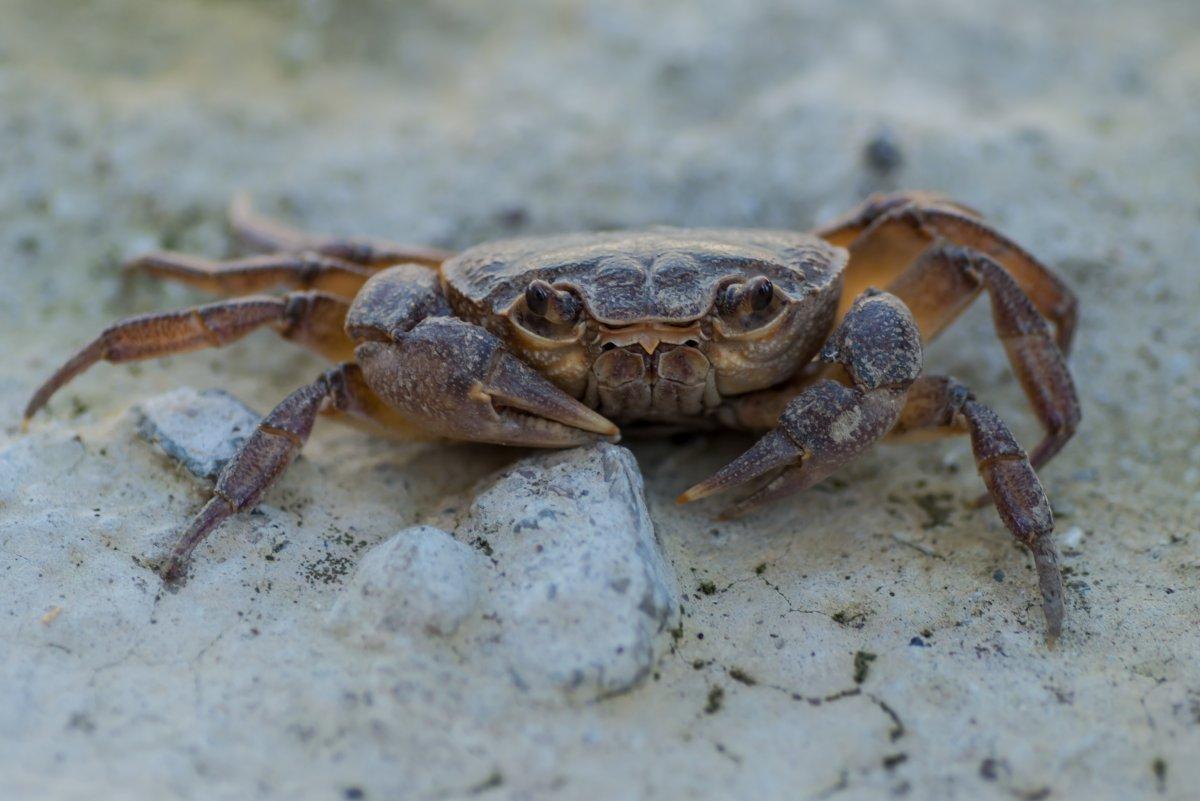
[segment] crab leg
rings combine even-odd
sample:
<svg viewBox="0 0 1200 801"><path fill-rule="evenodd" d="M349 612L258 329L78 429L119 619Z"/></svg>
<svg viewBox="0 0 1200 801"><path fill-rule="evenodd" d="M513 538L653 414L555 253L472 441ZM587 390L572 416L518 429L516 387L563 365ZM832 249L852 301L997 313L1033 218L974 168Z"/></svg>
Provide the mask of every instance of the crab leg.
<svg viewBox="0 0 1200 801"><path fill-rule="evenodd" d="M341 238L309 234L262 215L254 210L247 195L239 194L234 197L229 210L229 224L236 237L249 248L259 251L300 252L308 251L372 268L380 268L402 263L416 263L435 268L451 256L451 252L432 247L403 245L375 239L357 238Z"/></svg>
<svg viewBox="0 0 1200 801"><path fill-rule="evenodd" d="M954 320L979 291L986 290L990 298L995 329L1005 348L1011 366L1045 434L1030 455L1030 462L1036 470L1056 455L1076 431L1081 418L1081 411L1073 381L1062 352L1052 336L1048 325L1010 274L992 258L972 249L943 244L925 252L914 266L895 280L889 290L905 301L912 311L926 341Z"/></svg>
<svg viewBox="0 0 1200 801"><path fill-rule="evenodd" d="M891 282L931 245L943 241L971 248L989 256L1003 267L1030 298L1040 314L1054 324L1058 346L1064 354L1069 353L1077 320L1077 299L1058 276L1023 248L984 222L978 213L964 206L932 193L910 192L870 197L861 207L842 219L815 231L818 236L850 250L850 266L847 271L846 298L851 300L859 290L871 286L892 289Z"/></svg>
<svg viewBox="0 0 1200 801"><path fill-rule="evenodd" d="M282 297L253 296L218 302L181 310L150 314L125 319L110 326L73 356L39 387L23 412L25 424L64 385L99 361L118 363L154 358L203 348L227 345L266 325L272 326L282 335L334 359L350 356L351 345L342 328L348 306L344 300L319 292L295 292Z"/></svg>
<svg viewBox="0 0 1200 801"><path fill-rule="evenodd" d="M215 261L188 254L168 251L156 251L136 258L125 265L127 271L145 273L157 278L172 280L221 295L240 295L263 291L279 286L322 290L348 299L353 298L373 272L369 268L343 260L310 252L297 254L275 254L225 261Z"/></svg>
<svg viewBox="0 0 1200 801"><path fill-rule="evenodd" d="M190 554L201 541L227 518L256 505L262 496L280 477L308 439L318 414L323 411L339 411L361 415L369 412L375 402L360 392L364 386L357 364L343 364L327 371L313 382L292 392L263 419L218 476L213 496L195 517L176 543L160 570L165 581L172 581L181 577Z"/></svg>
<svg viewBox="0 0 1200 801"><path fill-rule="evenodd" d="M1047 624L1047 639L1052 642L1060 636L1064 615L1062 585L1058 553L1051 536L1054 521L1050 505L1032 465L1001 418L990 408L976 401L968 389L951 378L943 376L923 376L910 388L908 401L893 431L896 437L926 429L969 434L978 471L1001 518L1013 536L1027 546L1033 554L1043 600L1043 610Z"/></svg>

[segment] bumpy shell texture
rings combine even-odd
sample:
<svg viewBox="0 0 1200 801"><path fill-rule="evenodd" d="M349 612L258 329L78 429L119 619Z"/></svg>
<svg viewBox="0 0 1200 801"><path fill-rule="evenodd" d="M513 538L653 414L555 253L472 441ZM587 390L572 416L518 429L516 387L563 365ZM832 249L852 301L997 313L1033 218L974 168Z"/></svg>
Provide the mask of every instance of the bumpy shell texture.
<svg viewBox="0 0 1200 801"><path fill-rule="evenodd" d="M442 265L442 274L451 304L475 320L508 309L534 278L577 291L591 317L610 326L647 321L684 322L700 318L710 310L722 284L763 274L793 299L824 293L837 282L846 263L846 252L819 239L796 232L765 230L655 228L648 230L522 238L491 242L468 249Z"/></svg>

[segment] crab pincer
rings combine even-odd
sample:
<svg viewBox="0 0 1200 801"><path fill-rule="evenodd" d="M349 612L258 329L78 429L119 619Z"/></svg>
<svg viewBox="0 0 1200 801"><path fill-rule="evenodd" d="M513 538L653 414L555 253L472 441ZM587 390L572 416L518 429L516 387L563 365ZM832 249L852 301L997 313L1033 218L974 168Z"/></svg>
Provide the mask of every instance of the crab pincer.
<svg viewBox="0 0 1200 801"><path fill-rule="evenodd" d="M682 503L747 484L756 490L724 513L732 517L768 501L810 487L826 477L888 433L898 419L906 403L907 390L919 374L923 363L919 332L908 309L888 293L870 291L859 297L819 356L828 366L825 375L792 399L780 415L777 425L749 450L711 477L683 493L679 499ZM850 385L833 379L842 376Z"/></svg>
<svg viewBox="0 0 1200 801"><path fill-rule="evenodd" d="M612 422L563 391L509 351L497 337L479 326L449 317L428 318L390 342L368 342L360 345L355 354L370 384L385 401L432 434L503 444L536 447L570 447L602 439L617 440L620 431Z"/></svg>
<svg viewBox="0 0 1200 801"><path fill-rule="evenodd" d="M823 480L872 444L890 429L904 403L904 391L878 390L866 393L830 380L823 380L812 386L790 403L780 418L779 426L766 434L748 450L707 479L679 495L679 502L688 502L739 487L751 487L751 493L722 512L721 518L736 517L766 503L808 488Z"/></svg>

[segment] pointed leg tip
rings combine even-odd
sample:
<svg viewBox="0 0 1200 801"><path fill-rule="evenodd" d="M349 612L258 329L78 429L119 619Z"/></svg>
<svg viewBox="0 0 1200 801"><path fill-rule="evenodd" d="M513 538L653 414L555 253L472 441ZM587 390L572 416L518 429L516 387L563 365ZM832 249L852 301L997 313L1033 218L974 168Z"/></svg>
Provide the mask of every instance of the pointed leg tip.
<svg viewBox="0 0 1200 801"><path fill-rule="evenodd" d="M122 263L120 267L121 276L126 279L131 279L137 274L142 272L149 266L151 257L155 254L145 253L130 258Z"/></svg>
<svg viewBox="0 0 1200 801"><path fill-rule="evenodd" d="M251 212L253 208L253 202L252 197L249 191L244 189L238 189L231 194L229 205L229 215L234 216Z"/></svg>
<svg viewBox="0 0 1200 801"><path fill-rule="evenodd" d="M1053 649L1061 635L1065 616L1062 579L1057 550L1047 531L1036 540L1033 547L1035 567L1037 571L1042 599L1042 608L1046 623L1046 639L1048 647Z"/></svg>
<svg viewBox="0 0 1200 801"><path fill-rule="evenodd" d="M675 503L682 505L702 499L719 491L706 488L703 482L686 490L675 497ZM743 511L742 504L735 504L724 509L717 514L715 519L719 521L726 521L731 520L742 515Z"/></svg>
<svg viewBox="0 0 1200 801"><path fill-rule="evenodd" d="M1062 635L1063 627L1063 616L1061 607L1057 608L1044 609L1046 620L1045 640L1048 650L1055 650Z"/></svg>
<svg viewBox="0 0 1200 801"><path fill-rule="evenodd" d="M991 495L987 493L983 493L972 500L967 502L967 509L976 510L984 508L992 504L992 500Z"/></svg>
<svg viewBox="0 0 1200 801"><path fill-rule="evenodd" d="M189 556L181 556L177 554L171 554L159 568L158 573L164 585L173 588L181 587L186 577Z"/></svg>
<svg viewBox="0 0 1200 801"><path fill-rule="evenodd" d="M27 404L23 412L20 427L22 433L27 432L30 426L32 420L36 415L48 402L48 398L40 397L43 393L39 390Z"/></svg>

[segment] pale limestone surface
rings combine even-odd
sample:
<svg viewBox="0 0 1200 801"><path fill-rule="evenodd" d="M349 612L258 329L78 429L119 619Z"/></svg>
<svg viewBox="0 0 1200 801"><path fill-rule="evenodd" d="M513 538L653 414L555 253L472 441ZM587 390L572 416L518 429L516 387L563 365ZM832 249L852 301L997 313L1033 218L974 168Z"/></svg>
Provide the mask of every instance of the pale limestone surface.
<svg viewBox="0 0 1200 801"><path fill-rule="evenodd" d="M121 2L77 4L0 0L0 422L0 752L0 798L879 798L1195 798L1200 781L1200 281L1200 13L1193 2L891 2L523 3L504 8L464 2ZM1074 364L1086 416L1076 440L1042 475L1058 511L1067 575L1068 631L1055 652L1044 649L1030 562L991 513L964 509L979 488L963 441L876 450L812 492L735 524L714 521L715 506L676 508L671 498L747 445L726 436L634 445L656 534L684 598L681 628L640 688L596 703L521 692L474 650L364 649L329 632L327 618L363 555L402 529L442 515L518 455L493 447L391 444L326 425L257 512L230 523L199 550L191 582L172 594L139 561L160 551L204 499L207 486L137 437L129 406L179 386L224 387L262 413L321 365L265 333L231 348L127 368L98 368L65 391L23 437L15 422L35 382L113 317L199 301L197 293L120 281L118 260L156 245L223 253L222 205L238 187L307 226L461 247L491 236L643 224L805 226L831 218L870 191L902 185L942 190L982 210L1067 277L1084 304ZM981 305L929 352L931 363L966 380L1030 441L1036 435Z"/></svg>

